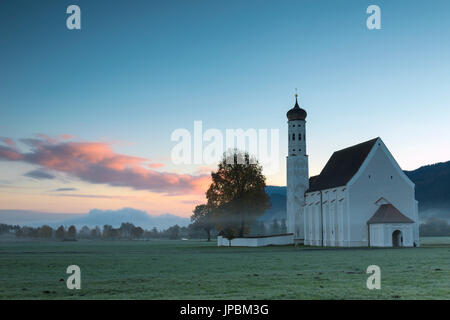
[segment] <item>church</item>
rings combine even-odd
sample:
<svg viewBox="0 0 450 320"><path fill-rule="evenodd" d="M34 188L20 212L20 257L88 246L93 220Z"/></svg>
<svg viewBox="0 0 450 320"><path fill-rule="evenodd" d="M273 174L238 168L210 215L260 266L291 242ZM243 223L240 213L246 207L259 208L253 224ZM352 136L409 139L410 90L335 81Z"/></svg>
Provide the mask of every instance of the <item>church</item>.
<svg viewBox="0 0 450 320"><path fill-rule="evenodd" d="M288 124L287 189L287 230L294 235L294 242L310 246L339 247L419 247L418 210L418 203L415 199L415 185L401 169L380 137L334 152L319 175L309 177L306 143L306 122L307 112L298 106L297 94L295 106L287 112Z"/></svg>

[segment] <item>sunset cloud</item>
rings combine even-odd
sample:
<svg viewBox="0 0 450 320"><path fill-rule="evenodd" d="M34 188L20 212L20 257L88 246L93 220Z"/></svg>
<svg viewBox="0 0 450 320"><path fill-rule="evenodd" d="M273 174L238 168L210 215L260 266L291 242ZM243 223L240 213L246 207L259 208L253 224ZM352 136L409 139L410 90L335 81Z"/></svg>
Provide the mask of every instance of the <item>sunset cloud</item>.
<svg viewBox="0 0 450 320"><path fill-rule="evenodd" d="M14 140L13 140L9 138L0 138L0 140L8 146L10 147L14 147L15 145L15 144Z"/></svg>
<svg viewBox="0 0 450 320"><path fill-rule="evenodd" d="M40 166L39 171L51 170L64 173L90 183L132 188L136 190L145 190L173 195L203 193L209 182L209 175L195 175L160 172L153 169L163 167L163 164L153 163L148 159L115 153L112 149L110 144L103 142L80 142L68 141L69 135L65 135L54 138L40 134L37 138L21 139L20 142L26 145L30 151L25 152L21 151L12 139L4 138L0 147L0 160L13 161L20 161Z"/></svg>
<svg viewBox="0 0 450 320"><path fill-rule="evenodd" d="M33 170L23 175L25 176L40 180L45 179L54 179L55 177L55 176L46 172L42 170Z"/></svg>
<svg viewBox="0 0 450 320"><path fill-rule="evenodd" d="M72 191L76 191L79 189L75 188L60 188L52 190L49 192L63 192Z"/></svg>

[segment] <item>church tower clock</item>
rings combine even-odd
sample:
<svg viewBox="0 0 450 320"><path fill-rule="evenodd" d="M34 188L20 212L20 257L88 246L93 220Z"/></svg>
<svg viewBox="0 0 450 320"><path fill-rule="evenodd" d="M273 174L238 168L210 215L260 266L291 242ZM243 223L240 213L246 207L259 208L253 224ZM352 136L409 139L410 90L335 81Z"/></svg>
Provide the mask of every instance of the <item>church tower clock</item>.
<svg viewBox="0 0 450 320"><path fill-rule="evenodd" d="M295 97L296 99L295 106L287 112L288 124L288 145L287 168L287 231L294 234L294 238L301 243L304 239L304 220L303 207L305 203L305 193L309 187L308 166L308 157L306 151L306 121L305 121L307 114L305 110L299 107L298 102L298 96L296 93Z"/></svg>

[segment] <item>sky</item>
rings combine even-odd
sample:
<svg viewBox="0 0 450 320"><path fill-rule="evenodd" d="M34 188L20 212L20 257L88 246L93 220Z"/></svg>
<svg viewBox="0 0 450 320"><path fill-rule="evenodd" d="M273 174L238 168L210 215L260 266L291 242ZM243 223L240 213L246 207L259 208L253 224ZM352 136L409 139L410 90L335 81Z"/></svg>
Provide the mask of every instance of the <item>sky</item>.
<svg viewBox="0 0 450 320"><path fill-rule="evenodd" d="M0 209L32 210L63 213L85 213L92 209L115 210L129 206L155 215L167 213L188 217L195 205L203 202L213 164L175 164L170 155L177 142L170 140L174 130L185 129L194 134L194 121L202 121L203 130L252 129L279 129L279 168L266 174L268 185L285 185L286 177L287 134L286 113L294 104L297 87L300 105L307 111L307 145L310 175L318 174L334 151L380 136L403 169L412 170L424 165L450 160L450 40L450 1L362 1L357 0L327 1L202 0L190 1L36 1L6 0L0 2ZM66 8L74 3L81 8L81 30L68 30ZM368 5L379 5L381 12L381 30L369 30L366 25Z"/></svg>

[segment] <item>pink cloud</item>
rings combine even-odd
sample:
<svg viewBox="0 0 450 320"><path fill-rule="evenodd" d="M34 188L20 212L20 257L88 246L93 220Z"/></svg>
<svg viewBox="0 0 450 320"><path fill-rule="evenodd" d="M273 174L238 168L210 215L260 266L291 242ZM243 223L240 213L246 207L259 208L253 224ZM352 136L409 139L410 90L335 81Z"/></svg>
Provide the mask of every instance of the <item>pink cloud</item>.
<svg viewBox="0 0 450 320"><path fill-rule="evenodd" d="M152 163L154 164L149 164L149 167L152 168L159 168L164 166L164 164L158 163Z"/></svg>
<svg viewBox="0 0 450 320"><path fill-rule="evenodd" d="M203 175L194 175L159 172L152 169L163 166L157 163L151 163L148 159L115 153L111 148L110 144L102 142L83 142L63 141L40 134L37 139L22 139L21 142L27 145L32 150L28 152L22 152L11 146L0 146L0 160L21 161L38 165L47 169L65 173L84 181L96 184L107 184L113 186L130 187L137 190L148 190L153 192L166 193L170 194L203 193L206 189L209 182L209 176Z"/></svg>
<svg viewBox="0 0 450 320"><path fill-rule="evenodd" d="M14 147L0 145L0 159L8 160L12 161L16 160L20 160L23 158L22 157L21 153L17 151Z"/></svg>
<svg viewBox="0 0 450 320"><path fill-rule="evenodd" d="M9 138L1 138L1 141L5 143L7 146L11 147L15 147L16 144L15 144L14 140L13 140Z"/></svg>

